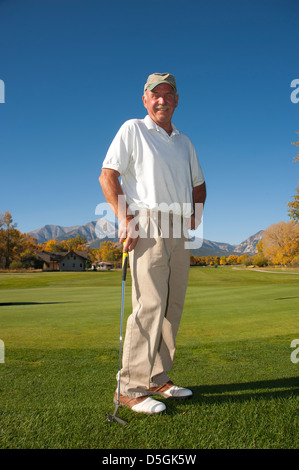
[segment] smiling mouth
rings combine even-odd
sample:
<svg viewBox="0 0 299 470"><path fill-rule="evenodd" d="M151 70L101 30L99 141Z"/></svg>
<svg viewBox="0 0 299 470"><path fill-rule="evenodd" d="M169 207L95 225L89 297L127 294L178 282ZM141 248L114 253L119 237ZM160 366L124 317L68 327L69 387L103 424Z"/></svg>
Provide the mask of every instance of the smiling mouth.
<svg viewBox="0 0 299 470"><path fill-rule="evenodd" d="M155 109L158 111L167 111L171 108L167 107L159 107Z"/></svg>

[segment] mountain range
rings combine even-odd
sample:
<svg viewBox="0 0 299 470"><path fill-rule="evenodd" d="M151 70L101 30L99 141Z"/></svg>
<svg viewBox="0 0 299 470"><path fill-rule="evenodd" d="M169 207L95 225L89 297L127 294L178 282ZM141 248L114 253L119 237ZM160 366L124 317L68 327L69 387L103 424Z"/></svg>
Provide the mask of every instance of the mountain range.
<svg viewBox="0 0 299 470"><path fill-rule="evenodd" d="M37 239L38 243L43 243L51 239L56 239L60 241L75 237L79 235L84 236L89 247L95 248L100 246L100 243L106 240L110 240L114 242L118 241L117 232L117 226L106 218L101 218L95 221L92 221L84 225L78 225L69 227L65 227L57 225L46 225L31 232L28 234ZM204 239L201 248L193 249L189 251L196 256L228 256L232 254L240 255L245 254L252 255L257 253L256 245L263 238L263 229L248 238L238 245L232 245L228 243L211 241Z"/></svg>

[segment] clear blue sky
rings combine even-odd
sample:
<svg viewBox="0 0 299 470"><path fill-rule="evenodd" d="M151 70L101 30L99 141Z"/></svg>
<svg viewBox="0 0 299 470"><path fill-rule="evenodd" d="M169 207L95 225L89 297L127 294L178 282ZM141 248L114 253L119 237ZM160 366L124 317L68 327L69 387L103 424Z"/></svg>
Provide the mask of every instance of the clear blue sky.
<svg viewBox="0 0 299 470"><path fill-rule="evenodd" d="M96 219L95 207L104 200L98 181L101 165L111 141L121 124L127 119L144 117L146 113L141 97L147 76L154 72L170 72L176 75L180 101L173 118L173 123L190 137L196 149L205 175L208 191L204 222L204 239L238 244L251 235L273 223L288 219L286 204L295 193L299 178L299 164L291 162L298 150L290 143L297 140L299 105L290 101L292 79L299 79L298 54L298 33L299 5L296 0L164 0L147 2L140 0L115 1L87 0L0 0L0 78L5 82L5 103L0 103L0 150L1 160L0 213L9 209L20 231L27 232L48 224L68 226L83 224Z"/></svg>

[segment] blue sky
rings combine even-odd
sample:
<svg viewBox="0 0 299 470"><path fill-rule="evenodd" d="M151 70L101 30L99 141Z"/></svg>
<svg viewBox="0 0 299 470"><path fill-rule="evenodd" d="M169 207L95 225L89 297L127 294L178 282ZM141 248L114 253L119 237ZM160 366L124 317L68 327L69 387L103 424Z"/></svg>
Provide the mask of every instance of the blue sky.
<svg viewBox="0 0 299 470"><path fill-rule="evenodd" d="M191 138L203 169L208 189L203 231L204 239L237 244L256 232L282 220L289 221L286 204L295 194L299 178L299 164L291 162L298 151L290 143L297 140L299 103L291 103L291 80L299 79L298 60L298 28L299 6L297 0L185 0L144 1L58 0L0 0L0 78L5 84L5 103L0 103L0 148L1 162L0 213L9 209L20 231L26 232L48 224L68 226L83 224L96 219L95 207L104 200L98 181L101 165L111 141L123 122L132 118L144 118L146 111L141 100L144 82L150 73L167 71L176 75L180 101L173 118L174 124Z"/></svg>

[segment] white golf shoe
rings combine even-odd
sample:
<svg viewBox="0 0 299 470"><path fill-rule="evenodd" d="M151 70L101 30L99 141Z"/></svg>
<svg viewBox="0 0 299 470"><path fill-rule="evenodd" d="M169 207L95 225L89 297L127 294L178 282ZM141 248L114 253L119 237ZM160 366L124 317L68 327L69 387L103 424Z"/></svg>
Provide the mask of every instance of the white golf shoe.
<svg viewBox="0 0 299 470"><path fill-rule="evenodd" d="M179 387L175 385L174 385L172 381L169 381L161 386L149 388L147 391L148 391L149 395L157 395L161 396L165 398L184 399L193 397L192 396L192 391L186 388Z"/></svg>
<svg viewBox="0 0 299 470"><path fill-rule="evenodd" d="M164 412L166 408L165 404L156 400L155 400L148 396L145 396L134 398L127 397L121 394L120 395L119 405L131 408L135 412L139 413L156 414ZM115 393L114 400L114 404L117 404L117 393Z"/></svg>

